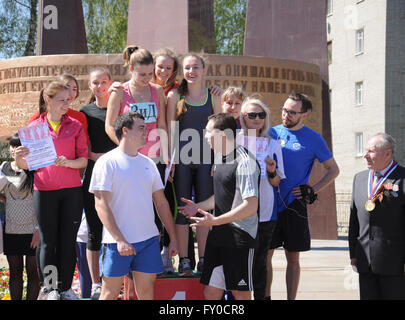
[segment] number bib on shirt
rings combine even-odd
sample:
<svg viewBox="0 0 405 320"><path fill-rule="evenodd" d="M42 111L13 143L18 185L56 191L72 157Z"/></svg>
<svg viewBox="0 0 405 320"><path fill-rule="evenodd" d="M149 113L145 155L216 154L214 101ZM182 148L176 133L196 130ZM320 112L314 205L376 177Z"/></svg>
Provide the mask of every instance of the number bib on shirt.
<svg viewBox="0 0 405 320"><path fill-rule="evenodd" d="M155 102L138 102L134 103L130 103L129 106L130 112L137 112L141 114L145 119L145 123L150 123L157 122L157 118L158 112L157 107Z"/></svg>

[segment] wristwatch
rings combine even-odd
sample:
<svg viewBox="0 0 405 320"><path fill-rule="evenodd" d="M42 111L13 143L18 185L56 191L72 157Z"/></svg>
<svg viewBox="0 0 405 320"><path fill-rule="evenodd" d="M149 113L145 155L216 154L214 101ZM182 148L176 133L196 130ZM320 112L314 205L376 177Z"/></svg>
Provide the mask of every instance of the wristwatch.
<svg viewBox="0 0 405 320"><path fill-rule="evenodd" d="M272 172L268 172L267 170L267 177L271 179L275 178L277 175L276 171Z"/></svg>

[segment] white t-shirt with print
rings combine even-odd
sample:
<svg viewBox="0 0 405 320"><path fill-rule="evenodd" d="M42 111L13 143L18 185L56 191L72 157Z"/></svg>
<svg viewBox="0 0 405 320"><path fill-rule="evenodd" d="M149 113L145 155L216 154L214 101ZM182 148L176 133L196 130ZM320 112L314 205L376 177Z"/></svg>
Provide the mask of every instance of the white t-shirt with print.
<svg viewBox="0 0 405 320"><path fill-rule="evenodd" d="M111 199L109 205L118 227L125 238L130 243L135 243L144 241L158 235L158 230L154 221L154 213L152 195L154 192L164 188L159 172L154 162L149 158L139 153L134 157L128 155L123 152L117 147L99 158L95 164L93 171L89 189L93 194L95 190L111 191ZM102 242L105 243L117 243L104 226Z"/></svg>

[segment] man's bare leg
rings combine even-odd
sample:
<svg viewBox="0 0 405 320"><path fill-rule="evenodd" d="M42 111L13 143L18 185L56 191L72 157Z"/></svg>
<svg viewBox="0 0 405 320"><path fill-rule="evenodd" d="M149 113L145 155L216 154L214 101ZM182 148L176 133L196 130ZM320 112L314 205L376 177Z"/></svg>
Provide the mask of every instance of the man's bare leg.
<svg viewBox="0 0 405 320"><path fill-rule="evenodd" d="M252 300L252 291L246 291L232 290L232 293L235 298L235 300Z"/></svg>
<svg viewBox="0 0 405 320"><path fill-rule="evenodd" d="M299 252L289 252L285 249L285 254L287 261L286 279L287 291L287 299L290 300L295 300L296 298L299 283L300 275L300 273Z"/></svg>
<svg viewBox="0 0 405 320"><path fill-rule="evenodd" d="M133 276L135 289L137 296L139 300L154 300L154 286L156 278L156 274L151 274L139 272L132 272Z"/></svg>
<svg viewBox="0 0 405 320"><path fill-rule="evenodd" d="M107 277L103 276L102 281L102 288L99 300L117 300L118 297L121 290L123 281L123 277Z"/></svg>
<svg viewBox="0 0 405 320"><path fill-rule="evenodd" d="M99 265L100 251L94 251L86 249L86 256L88 263L89 270L93 284L95 283L99 283L100 281Z"/></svg>
<svg viewBox="0 0 405 320"><path fill-rule="evenodd" d="M204 290L204 294L205 300L221 300L224 292L224 290L216 287L210 286L205 286Z"/></svg>

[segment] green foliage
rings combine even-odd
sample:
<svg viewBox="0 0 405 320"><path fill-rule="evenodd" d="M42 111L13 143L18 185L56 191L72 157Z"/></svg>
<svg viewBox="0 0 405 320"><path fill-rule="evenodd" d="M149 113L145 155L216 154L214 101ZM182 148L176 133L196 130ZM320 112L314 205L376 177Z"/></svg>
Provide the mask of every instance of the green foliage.
<svg viewBox="0 0 405 320"><path fill-rule="evenodd" d="M83 5L89 54L90 53L97 53L101 54L106 53L121 53L126 46L127 38L128 3L128 0L83 0Z"/></svg>
<svg viewBox="0 0 405 320"><path fill-rule="evenodd" d="M126 45L127 37L128 0L82 0L83 5L89 53L120 53ZM38 5L38 0L0 0L0 59L15 57L34 54L33 48L36 41L36 32L32 32L32 25L36 23L37 16L32 14L31 7ZM247 0L214 0L214 13L217 53L224 54L243 55L243 50L246 12Z"/></svg>
<svg viewBox="0 0 405 320"><path fill-rule="evenodd" d="M37 7L38 1L24 0L0 0L0 58L7 58L18 57L29 54L33 54L33 51L26 51L27 42L30 40L28 36L36 38L36 29L34 33L30 32L30 13L31 5ZM34 38L34 43L37 41Z"/></svg>
<svg viewBox="0 0 405 320"><path fill-rule="evenodd" d="M214 0L214 4L216 43L217 53L220 54L239 55L243 55L245 26L246 14L247 0Z"/></svg>
<svg viewBox="0 0 405 320"><path fill-rule="evenodd" d="M9 160L11 157L9 153L9 145L8 143L0 142L0 164L4 161Z"/></svg>

